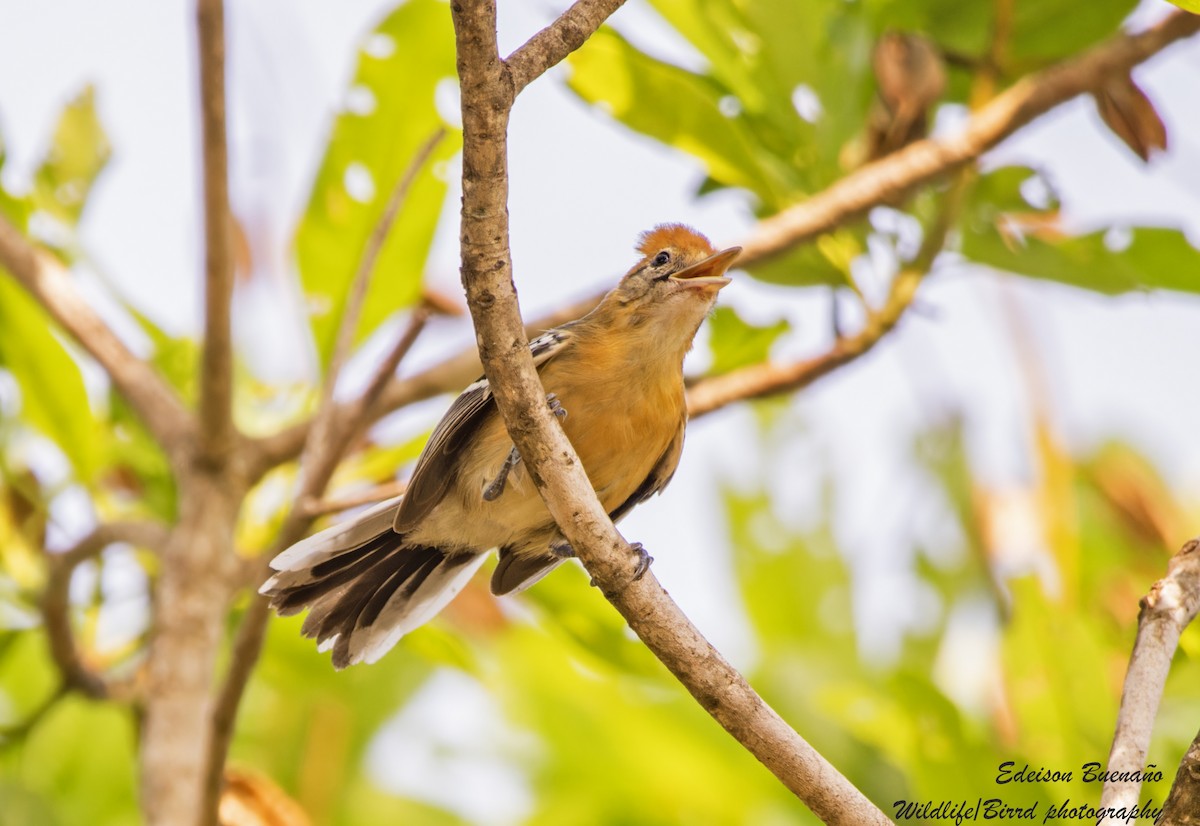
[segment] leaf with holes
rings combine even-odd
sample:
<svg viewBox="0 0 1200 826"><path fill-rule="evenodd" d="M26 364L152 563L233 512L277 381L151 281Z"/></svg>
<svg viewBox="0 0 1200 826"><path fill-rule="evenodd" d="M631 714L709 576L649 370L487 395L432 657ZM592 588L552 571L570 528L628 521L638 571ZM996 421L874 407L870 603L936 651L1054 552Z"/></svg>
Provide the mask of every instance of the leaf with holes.
<svg viewBox="0 0 1200 826"><path fill-rule="evenodd" d="M438 130L446 127L434 102L439 89L456 89L454 38L446 6L436 0L413 0L400 6L365 39L344 111L336 121L295 242L302 284L309 303L311 325L322 364L329 360L349 288L369 238L396 187L419 149ZM442 141L416 177L381 250L357 329L360 337L370 333L395 310L413 304L420 296L424 265L445 198L447 183L437 172L461 146L460 132L453 130L450 138Z"/></svg>

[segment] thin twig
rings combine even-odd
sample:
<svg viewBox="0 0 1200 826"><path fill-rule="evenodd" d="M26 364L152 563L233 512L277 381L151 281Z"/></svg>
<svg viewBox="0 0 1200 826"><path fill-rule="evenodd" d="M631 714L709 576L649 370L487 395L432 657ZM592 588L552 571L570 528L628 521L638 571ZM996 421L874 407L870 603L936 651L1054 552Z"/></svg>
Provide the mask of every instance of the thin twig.
<svg viewBox="0 0 1200 826"><path fill-rule="evenodd" d="M204 331L199 380L199 458L210 466L221 467L231 457L237 436L233 420L233 356L231 313L234 282L233 219L229 201L225 79L225 41L223 0L197 0L197 21L202 139L205 247L205 302Z"/></svg>
<svg viewBox="0 0 1200 826"><path fill-rule="evenodd" d="M338 421L334 396L343 366L349 357L365 300L378 259L396 218L417 176L445 135L445 130L439 127L417 151L394 188L385 207L368 238L352 281L339 325L333 352L323 385L319 407L301 457L301 480L298 498L320 496L347 443L353 438L352 427Z"/></svg>
<svg viewBox="0 0 1200 826"><path fill-rule="evenodd" d="M896 326L912 304L919 284L932 268L936 257L945 245L948 233L959 217L970 177L966 171L960 171L945 195L935 221L928 229L914 260L894 276L883 306L868 310L866 322L858 332L849 336L839 336L825 353L815 357L783 365L767 362L750 365L724 374L698 380L687 392L689 418L694 419L738 401L799 390L868 352Z"/></svg>
<svg viewBox="0 0 1200 826"><path fill-rule="evenodd" d="M89 667L80 655L70 619L69 589L71 576L77 566L115 543L126 543L160 552L166 542L168 533L166 526L151 522L101 524L66 552L48 554L48 577L41 601L42 616L51 656L61 674L64 687L94 699L131 698L135 695L133 681L114 682Z"/></svg>
<svg viewBox="0 0 1200 826"><path fill-rule="evenodd" d="M617 10L624 4L625 0L578 0L550 25L538 32L504 61L512 84L513 96L519 94L528 84L582 46L591 35Z"/></svg>
<svg viewBox="0 0 1200 826"><path fill-rule="evenodd" d="M511 276L507 212L507 122L512 99L496 52L494 0L456 0L451 7L455 29L463 115L462 273L485 372L509 432L553 517L597 584L647 645L716 720L828 823L889 824L887 818L764 703L689 621L649 572L639 580L632 578L631 551L602 508L568 439L551 415L526 342Z"/></svg>
<svg viewBox="0 0 1200 826"><path fill-rule="evenodd" d="M416 177L444 136L444 130L439 129L418 149L398 183L366 243L339 326L334 352L324 382L320 406L307 436L301 457L300 484L295 503L288 513L272 548L250 564L260 572L256 579L264 579L268 560L303 537L314 519L300 504L321 497L346 449L364 424L364 417L340 418L333 398L338 378L349 353L365 296L380 253ZM215 703L211 719L212 736L207 754L205 811L215 812L219 802L222 777L242 695L261 652L269 612L267 599L254 597L235 636L231 661ZM359 409L367 410L422 330L430 313L429 308L417 307L406 330L379 369L360 400Z"/></svg>
<svg viewBox="0 0 1200 826"><path fill-rule="evenodd" d="M339 405L336 415L339 420L361 420L365 426L402 407L448 393L457 393L483 373L476 347L471 346L415 374L401 378L390 377L380 390L377 399L369 406L364 405L361 398ZM257 478L275 466L295 458L299 455L312 424L310 420L256 441L251 451L256 458L252 478ZM575 302L530 322L526 327L526 335L530 337L584 315L599 303L600 295L595 295Z"/></svg>
<svg viewBox="0 0 1200 826"><path fill-rule="evenodd" d="M773 257L866 214L872 207L901 200L919 187L969 163L1036 118L1068 100L1091 90L1109 73L1124 72L1181 39L1200 31L1200 16L1177 10L1151 29L1137 34L1120 34L1077 56L1025 77L972 115L958 134L948 138L920 140L845 177L818 194L759 223L746 241L739 262L745 266Z"/></svg>
<svg viewBox="0 0 1200 826"><path fill-rule="evenodd" d="M384 501L401 495L407 490L407 481L389 481L361 491L357 493L335 498L313 499L300 503L300 507L309 518L315 519L322 516Z"/></svg>
<svg viewBox="0 0 1200 826"><path fill-rule="evenodd" d="M1160 700L1180 636L1200 610L1200 537L1187 542L1169 562L1166 576L1155 583L1141 601L1137 636L1125 679L1113 742L1106 770L1119 775L1143 771ZM1137 804L1142 782L1134 775L1133 779L1106 782L1100 801L1100 809L1131 808ZM1105 818L1101 823L1124 823L1120 818Z"/></svg>
<svg viewBox="0 0 1200 826"><path fill-rule="evenodd" d="M195 420L176 394L151 365L134 355L82 297L66 269L51 255L39 249L27 239L4 217L0 215L0 264L36 299L52 318L86 350L107 373L116 389L124 396L155 439L172 457L177 458L190 442Z"/></svg>

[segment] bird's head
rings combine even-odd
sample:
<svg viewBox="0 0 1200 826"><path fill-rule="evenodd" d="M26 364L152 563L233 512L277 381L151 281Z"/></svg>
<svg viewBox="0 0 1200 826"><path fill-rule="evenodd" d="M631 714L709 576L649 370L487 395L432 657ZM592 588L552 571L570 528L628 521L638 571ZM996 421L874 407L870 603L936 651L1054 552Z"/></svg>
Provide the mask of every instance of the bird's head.
<svg viewBox="0 0 1200 826"><path fill-rule="evenodd" d="M726 272L741 251L740 246L717 251L705 236L691 228L680 224L662 224L641 235L636 249L643 257L630 269L609 297L629 327L649 328L662 336L678 329L688 344L715 301L717 292L731 281Z"/></svg>

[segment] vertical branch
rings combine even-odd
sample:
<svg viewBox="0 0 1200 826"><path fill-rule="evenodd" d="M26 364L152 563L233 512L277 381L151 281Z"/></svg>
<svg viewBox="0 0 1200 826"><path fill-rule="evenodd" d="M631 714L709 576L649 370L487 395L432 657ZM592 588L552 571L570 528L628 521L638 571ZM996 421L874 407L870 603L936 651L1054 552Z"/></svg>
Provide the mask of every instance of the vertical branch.
<svg viewBox="0 0 1200 826"><path fill-rule="evenodd" d="M232 218L229 200L225 81L225 41L223 0L197 0L197 17L202 133L205 247L205 311L203 348L201 357L199 443L200 459L219 467L226 462L232 449L235 435L232 414L233 363L232 357L231 312L233 284Z"/></svg>
<svg viewBox="0 0 1200 826"><path fill-rule="evenodd" d="M1140 777L1144 768L1158 707L1181 633L1200 611L1200 539L1192 539L1177 552L1168 565L1167 575L1155 583L1141 601L1137 636L1125 679L1115 732L1106 770L1116 776L1132 778L1106 781L1101 797L1100 809L1110 811L1137 806L1141 786ZM1124 822L1115 817L1101 819L1100 823Z"/></svg>

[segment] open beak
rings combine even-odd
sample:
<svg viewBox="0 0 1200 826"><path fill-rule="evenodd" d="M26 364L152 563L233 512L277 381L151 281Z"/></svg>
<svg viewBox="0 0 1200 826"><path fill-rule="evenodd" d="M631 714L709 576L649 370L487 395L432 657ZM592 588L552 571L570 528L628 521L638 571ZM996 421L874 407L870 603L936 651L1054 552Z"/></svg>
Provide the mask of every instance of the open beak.
<svg viewBox="0 0 1200 826"><path fill-rule="evenodd" d="M699 288L705 287L717 290L730 283L731 279L724 274L741 252L742 247L732 247L717 253L670 276L671 281L678 283L682 286Z"/></svg>

